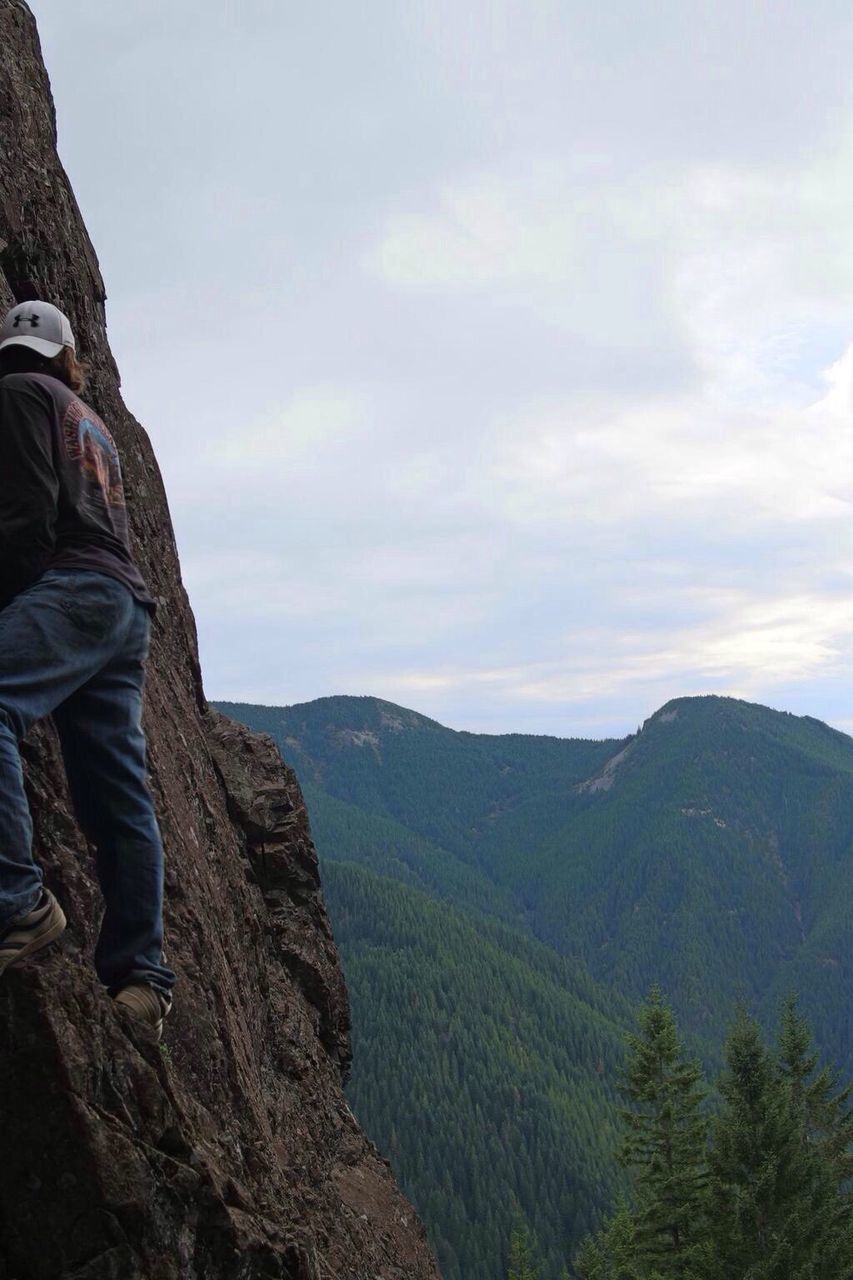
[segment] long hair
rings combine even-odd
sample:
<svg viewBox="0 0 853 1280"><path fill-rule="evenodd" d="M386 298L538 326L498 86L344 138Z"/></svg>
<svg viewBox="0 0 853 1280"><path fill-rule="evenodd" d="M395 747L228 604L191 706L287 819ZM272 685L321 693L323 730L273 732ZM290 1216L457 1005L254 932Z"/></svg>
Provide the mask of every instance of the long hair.
<svg viewBox="0 0 853 1280"><path fill-rule="evenodd" d="M55 377L77 394L82 394L85 389L89 371L88 365L78 359L74 351L69 347L63 347L60 353L52 358L43 357L30 348L15 344L0 351L0 377L13 373L40 373Z"/></svg>
<svg viewBox="0 0 853 1280"><path fill-rule="evenodd" d="M77 394L82 394L86 387L89 373L89 368L88 364L78 359L74 351L69 347L63 347L62 351L49 362L54 376L65 383Z"/></svg>

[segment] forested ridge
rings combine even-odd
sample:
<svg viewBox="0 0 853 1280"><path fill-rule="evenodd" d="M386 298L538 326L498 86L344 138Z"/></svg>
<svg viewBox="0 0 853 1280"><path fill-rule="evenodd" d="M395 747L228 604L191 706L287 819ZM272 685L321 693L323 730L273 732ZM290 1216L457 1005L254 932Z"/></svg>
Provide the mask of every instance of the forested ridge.
<svg viewBox="0 0 853 1280"><path fill-rule="evenodd" d="M355 866L328 861L323 877L353 1005L354 1070L348 1093L357 1116L370 1116L370 1135L391 1159L431 1227L443 1276L499 1276L513 1214L519 1205L551 1255L545 1260L556 1275L561 1262L561 1231L576 1240L599 1221L600 1210L622 1182L611 1155L616 1132L612 1085L604 1064L617 1060L629 1009L596 986L581 967L498 923L479 920ZM382 1072L376 1072L376 1053L382 1056Z"/></svg>
<svg viewBox="0 0 853 1280"><path fill-rule="evenodd" d="M724 698L679 699L663 708L627 739L604 741L456 733L410 711L370 698L341 697L282 709L220 703L225 712L273 735L303 781L356 1019L356 1068L350 1092L356 1112L385 1151L428 1222L447 1280L502 1280L514 1206L531 1222L543 1257L542 1280L557 1280L583 1234L605 1210L620 1177L612 1153L613 1101L629 1007L658 982L667 990L684 1033L711 1072L717 1072L732 1010L740 999L770 1028L786 993L797 990L826 1060L849 1073L853 1054L849 1006L851 851L853 840L853 740L819 722ZM524 983L508 980L501 963L521 944L527 945ZM534 1062L536 1076L556 1081L550 1094L519 1083ZM429 1158L422 1139L424 1109L443 1117L430 1130ZM490 1121L474 1104L472 1089L491 1099ZM566 964L555 984L573 1000L558 1001L550 961ZM578 1048L597 1037L600 1051L593 1064ZM545 1011L558 1005L561 1017L548 1023Z"/></svg>

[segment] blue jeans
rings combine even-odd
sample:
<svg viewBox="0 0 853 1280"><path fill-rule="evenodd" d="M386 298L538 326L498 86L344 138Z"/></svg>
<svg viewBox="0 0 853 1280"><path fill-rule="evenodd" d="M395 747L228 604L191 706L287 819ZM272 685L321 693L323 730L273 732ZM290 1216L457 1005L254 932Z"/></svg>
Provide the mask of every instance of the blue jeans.
<svg viewBox="0 0 853 1280"><path fill-rule="evenodd" d="M19 743L38 719L53 713L77 820L96 851L96 867L106 907L95 954L95 968L102 983L112 992L132 982L144 981L165 992L172 988L176 975L162 964L163 847L146 776L146 745L141 721L144 667L149 645L150 614L125 585L106 575L89 571L52 570L12 600L0 614L0 934L14 918L32 910L41 893L42 875L32 858L32 822L24 790Z"/></svg>

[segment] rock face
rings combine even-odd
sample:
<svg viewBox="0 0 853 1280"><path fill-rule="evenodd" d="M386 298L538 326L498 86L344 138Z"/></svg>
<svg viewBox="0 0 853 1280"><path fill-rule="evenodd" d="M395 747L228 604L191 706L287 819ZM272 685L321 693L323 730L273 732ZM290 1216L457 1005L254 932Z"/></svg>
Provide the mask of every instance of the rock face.
<svg viewBox="0 0 853 1280"><path fill-rule="evenodd" d="M69 184L56 156L53 108L32 14L20 0L0 0L0 308L36 296L55 301L69 314L93 371L89 397L112 428L122 453L137 557L161 606L156 619L146 714L152 777L167 853L167 951L181 982L163 1050L118 1022L90 967L100 905L91 856L72 819L55 739L48 725L37 730L24 746L39 859L70 920L62 943L0 982L0 1280L330 1280L436 1280L438 1273L418 1220L349 1110L341 1088L350 1055L347 997L320 890L316 859L298 786L271 743L207 709L202 687L193 618L181 580L163 486L147 437L120 400L118 375L106 341L103 284Z"/></svg>

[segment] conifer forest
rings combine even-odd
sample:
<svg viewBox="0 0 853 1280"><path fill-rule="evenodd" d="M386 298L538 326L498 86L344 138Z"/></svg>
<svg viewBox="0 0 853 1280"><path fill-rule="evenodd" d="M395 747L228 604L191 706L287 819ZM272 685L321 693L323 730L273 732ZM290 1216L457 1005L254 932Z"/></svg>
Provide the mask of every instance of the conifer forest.
<svg viewBox="0 0 853 1280"><path fill-rule="evenodd" d="M606 741L457 733L404 708L370 698L332 698L288 708L220 704L222 711L272 735L303 785L352 1006L355 1054L349 1101L425 1220L445 1280L712 1280L829 1280L850 1276L850 1082L853 1077L853 1019L850 1015L853 740L821 723L728 698L676 699L626 739Z"/></svg>

